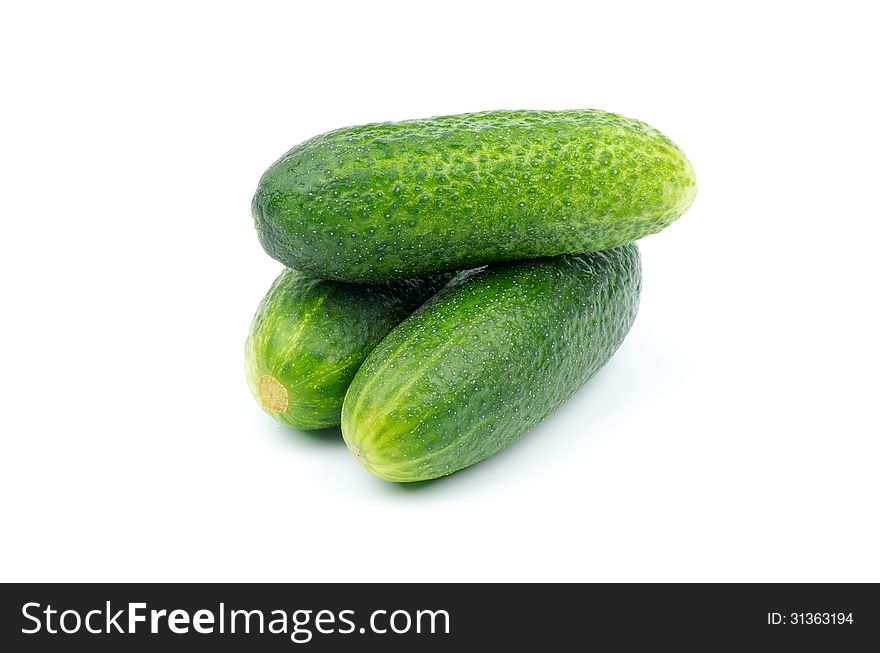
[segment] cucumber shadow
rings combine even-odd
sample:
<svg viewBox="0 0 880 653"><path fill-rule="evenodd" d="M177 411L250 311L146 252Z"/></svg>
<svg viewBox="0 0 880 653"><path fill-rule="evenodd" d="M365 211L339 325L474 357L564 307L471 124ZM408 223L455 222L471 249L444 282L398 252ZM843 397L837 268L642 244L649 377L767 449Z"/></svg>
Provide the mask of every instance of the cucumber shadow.
<svg viewBox="0 0 880 653"><path fill-rule="evenodd" d="M339 426L313 430L302 430L287 426L273 421L271 426L281 439L285 440L285 444L301 445L313 448L326 448L341 447L345 448L345 444L343 439L341 430Z"/></svg>

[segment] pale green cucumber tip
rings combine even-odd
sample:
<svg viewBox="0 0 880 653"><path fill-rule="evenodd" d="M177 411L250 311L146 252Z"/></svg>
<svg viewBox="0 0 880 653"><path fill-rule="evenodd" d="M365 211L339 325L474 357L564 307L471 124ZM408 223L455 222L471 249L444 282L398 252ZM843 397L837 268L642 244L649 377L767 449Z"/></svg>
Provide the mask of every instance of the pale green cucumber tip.
<svg viewBox="0 0 880 653"><path fill-rule="evenodd" d="M369 439L362 437L362 431L351 426L351 420L346 420L344 415L341 427L344 440L351 453L362 466L370 473L381 480L391 482L401 482L407 480L394 472L395 465L387 465L379 462L367 446L365 446Z"/></svg>

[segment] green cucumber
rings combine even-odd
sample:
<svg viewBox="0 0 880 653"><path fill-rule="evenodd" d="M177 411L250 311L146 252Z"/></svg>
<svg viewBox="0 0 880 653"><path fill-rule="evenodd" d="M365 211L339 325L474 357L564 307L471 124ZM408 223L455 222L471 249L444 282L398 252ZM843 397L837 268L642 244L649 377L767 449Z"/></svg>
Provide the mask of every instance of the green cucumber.
<svg viewBox="0 0 880 653"><path fill-rule="evenodd" d="M372 281L420 277L434 272L467 269L490 262L598 251L624 244L665 228L689 208L697 191L693 167L680 149L665 136L643 122L596 110L564 111L495 111L344 128L315 137L291 149L263 174L251 205L256 228L264 249L277 260L324 278L353 281Z"/></svg>
<svg viewBox="0 0 880 653"><path fill-rule="evenodd" d="M444 285L451 275L436 275L428 279L390 282L373 285L358 285L317 279L294 269L285 269L275 281L257 309L245 346L246 376L252 394L268 414L286 425L305 430L338 426L344 395L355 373L372 348L395 326Z"/></svg>
<svg viewBox="0 0 880 653"><path fill-rule="evenodd" d="M637 313L641 281L641 263L635 243L602 252L501 264L461 275L393 330L368 356L348 388L342 411L342 435L354 455L373 474L385 480L399 482L420 481L446 475L477 462L511 444L572 395L579 387L606 363L624 339Z"/></svg>

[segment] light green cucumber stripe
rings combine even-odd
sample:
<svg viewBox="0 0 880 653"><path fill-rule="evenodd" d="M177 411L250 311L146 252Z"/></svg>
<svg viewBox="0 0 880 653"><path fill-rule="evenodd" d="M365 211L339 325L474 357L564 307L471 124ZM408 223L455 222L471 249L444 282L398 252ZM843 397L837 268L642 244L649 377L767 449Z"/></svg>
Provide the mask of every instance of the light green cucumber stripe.
<svg viewBox="0 0 880 653"><path fill-rule="evenodd" d="M426 375L430 370L430 364L435 361L454 345L458 344L458 340L454 338L450 338L443 346L438 348L433 351L431 356L419 362L419 368L417 372L411 374L407 381L399 387L393 396L383 401L383 406L384 410L382 416L377 420L371 420L371 424L373 433L375 435L377 424L386 424L397 402L404 394L408 390L418 381ZM386 431L387 434L396 435L402 430L402 425L398 424L399 428ZM372 376L371 382L378 377L378 372ZM358 402L358 407L362 407L365 402ZM361 396L364 396L362 391Z"/></svg>
<svg viewBox="0 0 880 653"><path fill-rule="evenodd" d="M474 423L463 436L458 437L451 441L446 445L418 457L392 463L371 463L367 466L374 469L389 470L396 470L402 468L410 468L418 464L426 462L443 454L448 449L463 442L467 442L470 437L488 423L497 419L495 415L486 415ZM367 453L360 447L366 461L370 462ZM504 447L511 443L512 441L505 444Z"/></svg>
<svg viewBox="0 0 880 653"><path fill-rule="evenodd" d="M355 352L339 360L332 366L325 369L311 368L316 371L320 370L320 374L307 373L294 383L289 384L288 390L300 387L307 383L314 383L325 379L345 369L349 364L360 356L361 352Z"/></svg>
<svg viewBox="0 0 880 653"><path fill-rule="evenodd" d="M282 353L286 356L292 354L298 340L304 331L305 327L314 316L318 310L325 301L333 288L328 288L323 295L316 299L310 311L302 315L297 326L296 330L291 333L285 340L282 349Z"/></svg>
<svg viewBox="0 0 880 653"><path fill-rule="evenodd" d="M369 370L370 376L360 388L356 388L359 397L363 397L367 395L367 391L371 388L379 377L394 361L394 356L386 356L377 369L373 370ZM349 421L359 420L363 402L357 400L353 393L347 393L346 400L350 397L356 402L349 412ZM396 346L400 349L401 345L410 343L413 339L419 335L418 329L414 329L403 341Z"/></svg>

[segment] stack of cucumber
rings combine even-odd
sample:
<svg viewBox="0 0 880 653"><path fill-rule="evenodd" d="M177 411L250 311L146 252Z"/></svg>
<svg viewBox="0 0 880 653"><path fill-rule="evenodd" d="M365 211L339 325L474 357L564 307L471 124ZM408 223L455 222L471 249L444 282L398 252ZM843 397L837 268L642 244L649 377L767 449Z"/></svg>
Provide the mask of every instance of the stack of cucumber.
<svg viewBox="0 0 880 653"><path fill-rule="evenodd" d="M495 111L339 129L313 138L293 148L263 174L251 205L257 231L264 250L287 266L259 305L246 345L246 376L255 399L276 420L301 430L340 426L345 442L364 467L379 478L397 482L421 481L447 475L484 459L515 441L571 396L612 357L634 321L639 302L641 267L635 240L665 228L688 209L696 193L695 171L681 150L662 133L639 121L596 110L566 111Z"/></svg>

